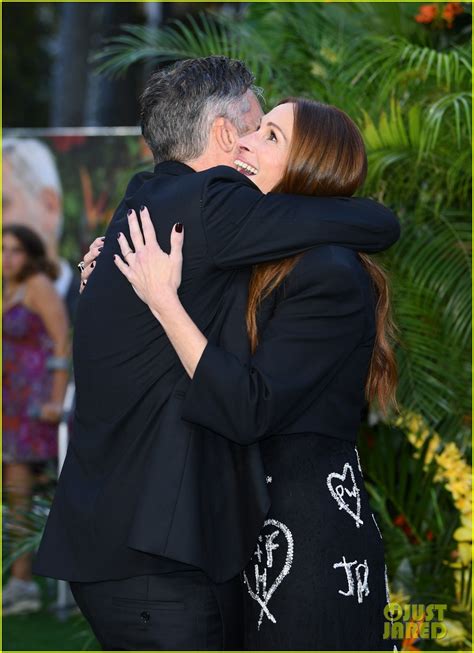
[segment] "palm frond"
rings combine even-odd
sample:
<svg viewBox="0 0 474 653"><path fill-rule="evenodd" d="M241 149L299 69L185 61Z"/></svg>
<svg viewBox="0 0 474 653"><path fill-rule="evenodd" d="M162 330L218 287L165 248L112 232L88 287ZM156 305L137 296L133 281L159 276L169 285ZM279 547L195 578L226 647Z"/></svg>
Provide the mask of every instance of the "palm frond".
<svg viewBox="0 0 474 653"><path fill-rule="evenodd" d="M253 51L241 47L239 38L229 34L225 24L211 15L202 13L197 19L189 17L189 26L181 21L174 21L167 26L157 29L144 26L128 25L123 26L123 34L107 40L104 47L91 57L96 66L97 73L106 73L111 77L123 75L132 64L141 61L152 61L156 63L168 62L182 59L215 55L224 55L232 58L249 60L249 53ZM259 69L263 63L262 58L252 55L249 63Z"/></svg>
<svg viewBox="0 0 474 653"><path fill-rule="evenodd" d="M437 145L441 130L445 130L449 120L449 127L448 131L452 133L454 127L455 141L458 148L463 147L470 150L471 140L471 114L472 110L471 95L472 94L465 92L447 94L434 102L428 109L424 128L421 134L419 160L425 152L435 149Z"/></svg>

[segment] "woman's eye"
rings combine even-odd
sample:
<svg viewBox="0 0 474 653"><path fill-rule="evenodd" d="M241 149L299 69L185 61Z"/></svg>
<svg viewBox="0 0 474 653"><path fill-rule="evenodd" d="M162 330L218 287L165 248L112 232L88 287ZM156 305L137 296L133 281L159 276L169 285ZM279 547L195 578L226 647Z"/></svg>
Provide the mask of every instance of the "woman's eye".
<svg viewBox="0 0 474 653"><path fill-rule="evenodd" d="M276 142L278 140L276 134L273 130L271 130L269 136L269 140L271 140Z"/></svg>

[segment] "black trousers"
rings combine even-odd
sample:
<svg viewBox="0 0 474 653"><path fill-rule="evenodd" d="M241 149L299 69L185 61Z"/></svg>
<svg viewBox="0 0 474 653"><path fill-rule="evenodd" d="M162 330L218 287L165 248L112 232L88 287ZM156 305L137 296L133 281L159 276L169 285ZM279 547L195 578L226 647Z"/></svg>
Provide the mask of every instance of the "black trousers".
<svg viewBox="0 0 474 653"><path fill-rule="evenodd" d="M93 582L70 582L71 591L81 611L89 623L103 650L243 650L243 594L239 576L223 584L215 584L200 570L187 570L178 572L144 575L125 579Z"/></svg>

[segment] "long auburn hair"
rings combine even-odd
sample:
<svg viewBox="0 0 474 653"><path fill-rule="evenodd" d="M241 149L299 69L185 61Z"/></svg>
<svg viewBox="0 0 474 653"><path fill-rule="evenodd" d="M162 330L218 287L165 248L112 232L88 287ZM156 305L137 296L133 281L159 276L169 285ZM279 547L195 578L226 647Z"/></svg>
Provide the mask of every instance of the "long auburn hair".
<svg viewBox="0 0 474 653"><path fill-rule="evenodd" d="M333 106L302 98L287 98L278 104L294 103L294 125L288 160L283 176L271 192L320 196L351 196L364 182L367 171L367 157L362 136L353 121L341 110ZM371 402L376 398L381 409L385 414L391 405L396 406L397 365L392 343L395 339L396 329L391 313L388 278L385 271L366 254L359 253L360 260L371 277L377 294L376 315L376 336L365 388L366 400ZM257 313L262 301L278 287L295 266L302 254L275 261L254 265L250 279L246 318L247 330L253 353L258 344Z"/></svg>
<svg viewBox="0 0 474 653"><path fill-rule="evenodd" d="M43 273L53 280L58 279L58 266L48 258L46 248L40 237L33 230L26 226L19 224L11 224L3 228L2 233L3 236L9 234L15 237L19 241L27 256L27 261L17 276L16 281L21 282L38 273Z"/></svg>

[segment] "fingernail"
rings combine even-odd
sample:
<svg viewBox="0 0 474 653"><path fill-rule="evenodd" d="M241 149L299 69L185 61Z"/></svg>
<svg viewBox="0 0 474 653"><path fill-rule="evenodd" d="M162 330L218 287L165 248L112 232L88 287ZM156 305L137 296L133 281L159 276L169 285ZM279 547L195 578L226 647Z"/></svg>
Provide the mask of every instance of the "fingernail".
<svg viewBox="0 0 474 653"><path fill-rule="evenodd" d="M141 212L144 211L145 207L144 205L141 205L140 210Z"/></svg>
<svg viewBox="0 0 474 653"><path fill-rule="evenodd" d="M177 224L176 222L175 228L176 232L181 233L183 229L183 224L179 222Z"/></svg>
<svg viewBox="0 0 474 653"><path fill-rule="evenodd" d="M81 283L82 286L85 286L86 284L86 280L83 280Z"/></svg>
<svg viewBox="0 0 474 653"><path fill-rule="evenodd" d="M105 237L101 237L100 239L101 241L105 241Z"/></svg>
<svg viewBox="0 0 474 653"><path fill-rule="evenodd" d="M119 239L121 237L122 233L120 231L117 235L117 239Z"/></svg>
<svg viewBox="0 0 474 653"><path fill-rule="evenodd" d="M98 250L99 252L103 250L103 247L102 246L98 248Z"/></svg>
<svg viewBox="0 0 474 653"><path fill-rule="evenodd" d="M91 262L90 266L91 266L92 269L95 265L95 262L93 262L95 261Z"/></svg>
<svg viewBox="0 0 474 653"><path fill-rule="evenodd" d="M130 208L127 212L127 215L130 216L132 214L133 210L131 209Z"/></svg>

